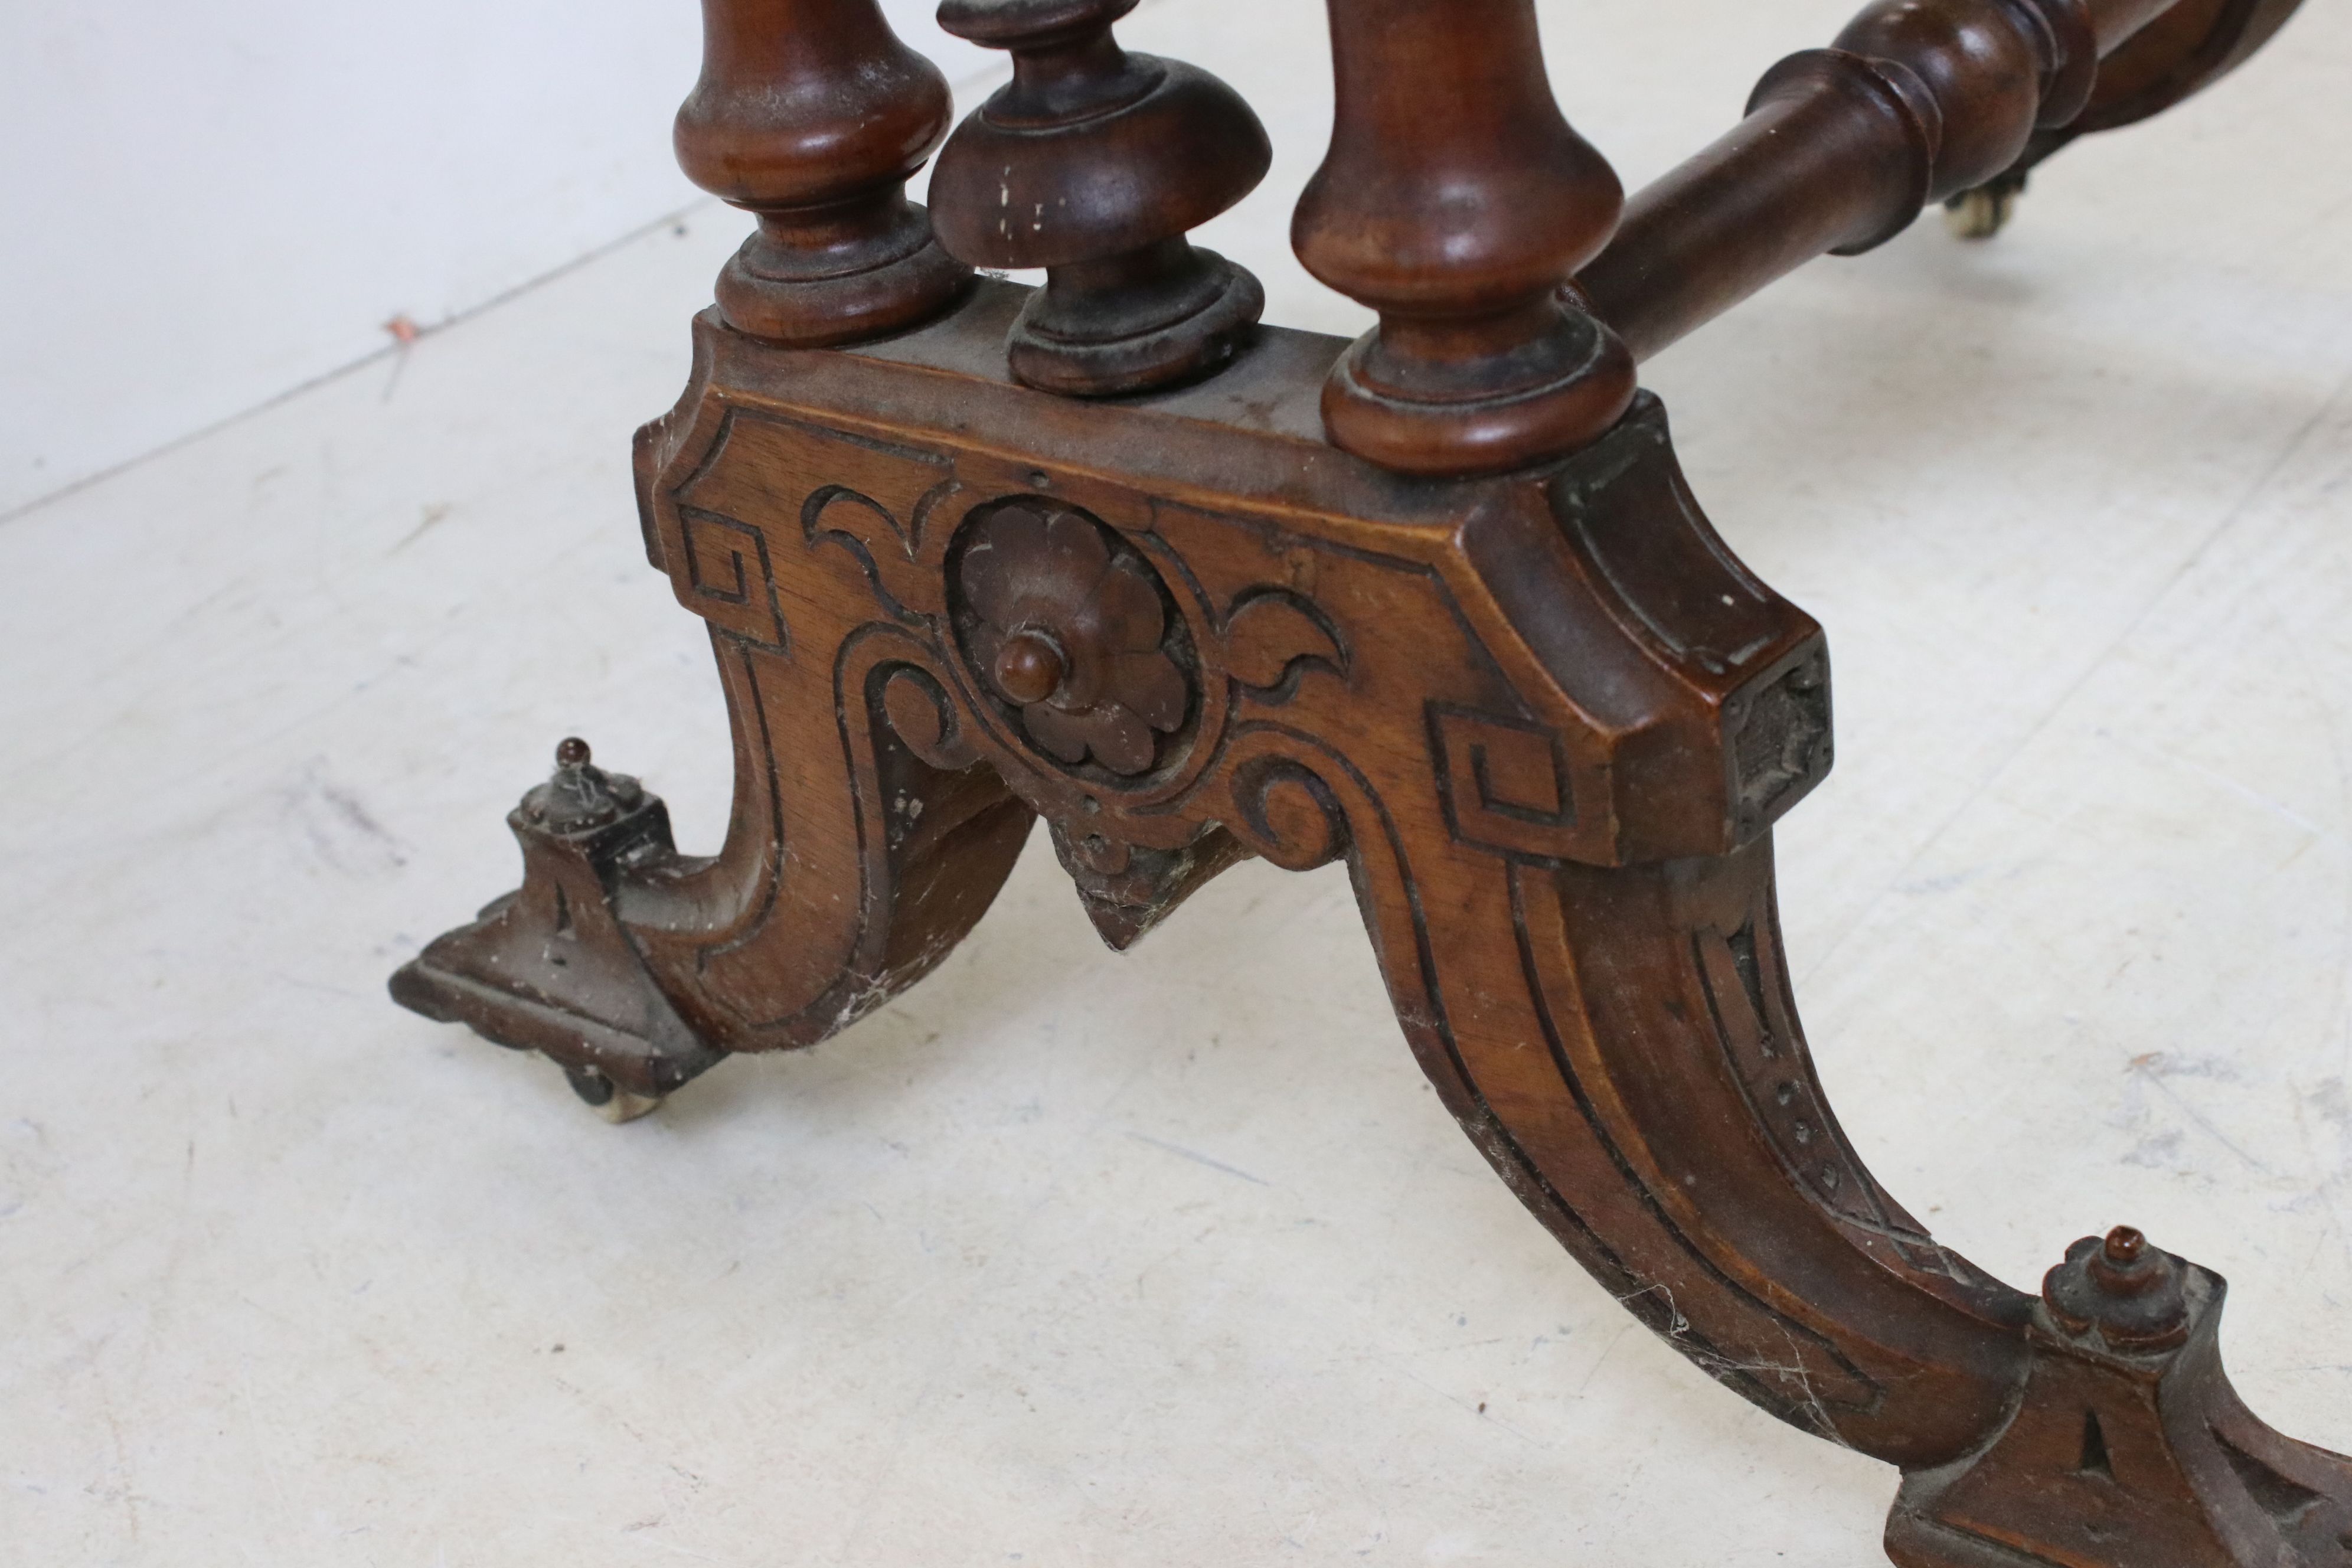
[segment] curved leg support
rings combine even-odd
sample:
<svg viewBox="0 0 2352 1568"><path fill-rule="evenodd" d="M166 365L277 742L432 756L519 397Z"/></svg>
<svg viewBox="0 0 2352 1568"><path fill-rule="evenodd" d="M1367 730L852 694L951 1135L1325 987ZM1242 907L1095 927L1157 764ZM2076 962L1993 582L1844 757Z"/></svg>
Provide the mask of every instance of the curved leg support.
<svg viewBox="0 0 2352 1568"><path fill-rule="evenodd" d="M982 915L1012 868L1034 820L986 766L939 769L914 755L881 707L895 638L848 629L834 647L765 648L714 627L713 638L733 721L738 779L728 841L717 859L640 880L630 912L632 931L650 966L699 1034L732 1052L809 1046L839 1031L933 969Z"/></svg>
<svg viewBox="0 0 2352 1568"><path fill-rule="evenodd" d="M1515 676L1528 717L1505 721L1497 691L1477 699L1493 718L1456 718L1466 689L1436 687L1476 658L1384 661L1385 643L1357 644L1347 689L1380 713L1333 706L1253 728L1234 745L1234 787L1253 848L1283 865L1307 866L1344 852L1400 1022L1435 1088L1498 1173L1606 1288L1662 1337L1728 1387L1801 1428L1897 1465L1907 1473L1887 1539L1906 1568L2343 1568L2352 1467L2270 1431L2235 1399L2214 1350L2221 1282L2126 1234L2078 1247L2035 1297L2000 1283L1938 1243L1876 1183L1843 1133L1811 1063L1791 994L1775 906L1769 820L1823 765L1813 697L1827 676L1809 624L1738 571L1690 500L1655 426L1637 417L1549 481L1553 534L1500 506L1462 531L1465 603L1494 594L1485 647L1574 650ZM1706 705L1588 769L1578 728L1634 669L1611 669L1603 649L1633 647L1672 657L1682 697ZM1635 766L1716 756L1689 779L1728 776L1714 826L1729 847L1624 852L1624 844L1675 842L1641 813L1674 793L1631 786ZM1327 603L1349 605L1349 590L1327 574ZM1703 817L1691 816L1680 843L1704 843ZM1598 633L1630 625L1642 635L1612 644ZM1563 621L1597 635L1560 638Z"/></svg>
<svg viewBox="0 0 2352 1568"><path fill-rule="evenodd" d="M1843 1137L1814 1075L1789 1002L1772 899L1769 839L1727 858L1612 869L1523 865L1411 833L1399 847L1357 841L1360 896L1402 1022L1424 1068L1481 1151L1562 1241L1635 1315L1727 1386L1800 1427L1906 1467L1944 1462L1965 1453L1997 1422L2022 1372L2030 1301L1939 1246L1877 1185Z"/></svg>
<svg viewBox="0 0 2352 1568"><path fill-rule="evenodd" d="M2000 1284L1938 1244L1881 1189L1846 1142L1814 1074L1792 1005L1775 914L1769 837L1728 856L1612 868L1517 863L1448 841L1441 825L1412 822L1341 786L1360 897L1406 1036L1450 1108L1507 1182L1593 1274L1654 1331L1731 1389L1801 1428L1900 1466L1907 1477L1889 1522L1888 1551L1904 1568L2342 1568L2352 1562L2352 1461L2279 1436L2247 1410L2227 1383L2216 1344L2223 1281L2144 1245L2134 1232L2077 1246L2036 1299Z"/></svg>
<svg viewBox="0 0 2352 1568"><path fill-rule="evenodd" d="M778 725L810 710L793 668L714 634L735 728L739 785L727 846L713 860L678 856L662 803L631 780L593 767L583 743L567 741L552 780L530 793L509 819L525 854L525 885L432 944L392 979L394 997L427 1016L465 1023L500 1045L539 1050L563 1067L583 1099L615 1121L632 1119L729 1053L814 1044L845 1026L934 969L986 910L1025 844L1034 818L983 765L946 772L923 763L878 719L879 691L870 656L845 647L838 743L797 750L788 769L772 739Z"/></svg>
<svg viewBox="0 0 2352 1568"><path fill-rule="evenodd" d="M392 980L393 995L410 1008L557 1060L594 1105L602 1084L629 1110L671 1091L729 1053L809 1046L835 1033L934 969L986 910L1026 842L1034 816L960 739L951 702L922 668L930 656L875 611L866 557L817 529L833 491L781 501L727 457L730 426L724 399L709 395L707 351L678 411L640 433L639 478L650 547L688 605L707 618L728 703L737 772L728 838L715 858L677 855L662 803L632 780L593 767L584 743L566 742L553 779L531 792L509 819L525 852L525 886L436 942Z"/></svg>

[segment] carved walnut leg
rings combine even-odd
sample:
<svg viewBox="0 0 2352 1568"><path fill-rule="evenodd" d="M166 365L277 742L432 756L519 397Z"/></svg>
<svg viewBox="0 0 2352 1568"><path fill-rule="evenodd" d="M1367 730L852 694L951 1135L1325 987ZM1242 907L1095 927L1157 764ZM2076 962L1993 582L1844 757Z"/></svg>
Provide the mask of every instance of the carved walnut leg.
<svg viewBox="0 0 2352 1568"><path fill-rule="evenodd" d="M735 806L725 847L715 859L678 856L660 802L632 781L597 770L578 742L567 742L553 780L531 792L509 819L525 853L525 886L439 940L394 977L393 994L405 1005L515 1047L540 1049L564 1068L583 1097L619 1119L640 1112L728 1053L810 1045L839 1030L932 970L984 913L1016 859L1034 820L985 768L944 772L917 760L879 719L875 647L803 647L798 659L715 628L712 637L733 718L738 763Z"/></svg>
<svg viewBox="0 0 2352 1568"><path fill-rule="evenodd" d="M1299 869L1345 857L1404 1033L1448 1107L1520 1197L1630 1310L1724 1384L1796 1426L1903 1468L1886 1547L1905 1568L2352 1568L2352 1462L2273 1433L2231 1392L2217 1352L2223 1281L2125 1229L2078 1242L2030 1297L1944 1249L1875 1183L1842 1134L1805 1051L1774 912L1770 830L1830 767L1830 663L1820 626L1748 572L1700 514L1633 363L1812 255L1868 249L1946 197L1987 201L2070 136L2150 113L2227 70L2277 28L2298 0L1874 0L1835 42L1769 72L1742 127L1633 203L1551 99L1528 0L1333 0L1334 142L1299 207L1294 239L1308 268L1381 314L1357 344L1258 326L1255 282L1183 237L1255 184L1267 151L1247 106L1203 71L1121 49L1109 32L1129 0L953 0L950 26L1014 52L1016 74L947 143L936 241L902 187L946 128L946 84L891 35L873 0L705 0L707 59L678 130L688 172L761 221L697 328L695 379L676 412L639 434L637 473L648 556L711 631L737 755L733 819L716 858L679 857L660 802L572 741L513 816L525 883L394 977L407 1005L553 1057L608 1114L631 1115L730 1052L812 1044L929 971L982 916L1040 815L1098 931L1122 948L1244 856ZM968 266L1045 266L1044 291L967 277Z"/></svg>
<svg viewBox="0 0 2352 1568"><path fill-rule="evenodd" d="M1347 858L1406 1035L1465 1128L1531 1207L1628 1308L1727 1385L1801 1426L1904 1468L1889 1548L1909 1568L2341 1567L2352 1480L2344 1460L2277 1436L2236 1403L2214 1353L2221 1281L2127 1237L2081 1245L2035 1299L1994 1281L1933 1241L1870 1177L1845 1142L1807 1061L1773 915L1769 828L1829 768L1830 671L1820 627L1743 568L1697 510L1653 398L1583 452L1532 471L1433 484L1338 456L1320 438L1320 387L1339 344L1275 329L1223 379L1143 400L1078 405L1011 384L1000 355L1027 291L985 281L956 315L855 354L776 349L703 318L694 388L639 448L648 545L684 604L709 621L735 721L738 805L727 847L711 862L676 858L651 799L575 753L516 817L530 867L523 893L404 972L403 994L635 1089L666 1086L727 1050L806 1043L920 973L977 918L1039 814L1105 936L1124 945L1243 854L1299 868Z"/></svg>
<svg viewBox="0 0 2352 1568"><path fill-rule="evenodd" d="M1399 1013L1423 1068L1497 1172L1628 1309L1727 1386L1799 1426L1909 1468L1964 1454L1999 1416L2021 1373L2030 1301L1937 1246L1872 1179L1843 1136L1816 1079L1789 1004L1773 904L1769 839L1727 857L1614 869L1528 865L1450 842L1441 835L1407 834L1401 857L1388 846L1360 847L1364 905Z"/></svg>
<svg viewBox="0 0 2352 1568"><path fill-rule="evenodd" d="M643 433L639 473L649 544L686 605L707 616L729 707L737 766L727 842L715 859L678 856L659 799L592 764L584 746L568 741L553 780L529 794L509 820L525 850L526 885L471 924L443 936L394 978L394 994L407 1006L558 1060L590 1102L634 1113L708 1068L725 1053L810 1045L837 1031L933 969L986 910L1024 844L1034 818L989 769L950 755L952 711L936 685L894 663L902 639L843 606L867 601L862 548L811 529L824 517L831 491L768 522L775 500L726 460L730 410L696 383L677 415ZM934 717L934 764L916 756L886 710ZM796 539L799 559L779 577L774 551Z"/></svg>
<svg viewBox="0 0 2352 1568"><path fill-rule="evenodd" d="M531 792L509 819L526 855L524 888L434 943L392 982L404 1005L557 1059L583 1096L618 1120L639 1112L729 1052L813 1044L929 972L978 920L1007 875L1033 821L991 773L956 751L950 704L936 684L894 668L892 629L844 608L866 596L857 532L825 529L835 500L876 510L885 503L828 488L781 497L726 455L731 409L709 389L709 355L698 353L695 378L677 411L639 434L636 466L648 552L687 605L709 620L730 718L737 773L729 837L715 860L677 856L662 804L632 780L599 770L583 742L564 742L553 779ZM938 247L903 184L944 133L951 101L943 78L892 35L874 0L706 0L703 73L677 121L681 163L704 186L759 216L760 229L719 280L719 307L737 332L780 343L834 343L902 329L951 307L971 276ZM892 528L919 529L924 496L896 497ZM886 707L919 733L930 717L929 762L883 717Z"/></svg>
<svg viewBox="0 0 2352 1568"><path fill-rule="evenodd" d="M1614 869L1521 865L1413 829L1355 835L1359 890L1401 1018L1424 1067L1475 1143L1566 1247L1654 1331L1728 1387L1800 1427L1903 1467L1908 1477L1889 1522L1888 1552L1904 1568L2171 1568L2352 1563L2352 1461L2279 1436L2247 1410L2230 1386L2216 1348L2223 1281L2126 1231L2078 1244L2036 1300L2007 1288L1938 1245L1876 1184L1845 1140L1813 1074L1791 1003L1775 918L1769 839L1726 857Z"/></svg>
<svg viewBox="0 0 2352 1568"><path fill-rule="evenodd" d="M583 743L566 742L552 780L530 792L509 819L524 850L525 886L436 942L393 978L394 998L432 1017L465 1023L501 1045L541 1051L563 1067L582 1097L619 1121L641 1112L729 1053L814 1044L929 973L978 921L1009 873L1034 820L984 769L946 773L920 763L876 723L870 696L855 684L868 666L848 648L839 661L848 691L839 736L803 736L782 721L809 710L799 668L766 650L713 632L739 751L736 800L726 847L716 859L678 856L661 802L632 780L595 768Z"/></svg>
<svg viewBox="0 0 2352 1568"><path fill-rule="evenodd" d="M1432 582L1319 560L1314 574L1342 661L1240 726L1228 752L1234 831L1257 853L1296 868L1346 855L1401 1023L1429 1075L1481 1152L1560 1240L1630 1310L1720 1382L1801 1428L1898 1465L1908 1477L1889 1523L1889 1551L1907 1568L2246 1568L2254 1563L2341 1568L2352 1548L2352 1462L2276 1435L2236 1400L2215 1350L2222 1282L2126 1232L2078 1244L2036 1299L2001 1284L1938 1244L1875 1183L1844 1138L1811 1065L1790 993L1775 911L1769 826L1827 767L1827 666L1811 623L1743 571L1699 515L1674 465L1654 405L1644 403L1625 425L1545 480L1546 511L1519 510L1508 485L1471 502ZM1411 637L1353 636L1381 620Z"/></svg>

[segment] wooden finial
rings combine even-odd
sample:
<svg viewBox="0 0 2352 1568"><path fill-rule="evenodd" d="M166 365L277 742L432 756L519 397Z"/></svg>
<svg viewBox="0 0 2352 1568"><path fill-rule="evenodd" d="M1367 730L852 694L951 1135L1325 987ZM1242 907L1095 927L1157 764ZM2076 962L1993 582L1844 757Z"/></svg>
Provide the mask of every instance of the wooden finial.
<svg viewBox="0 0 2352 1568"><path fill-rule="evenodd" d="M697 184L758 216L759 228L720 273L717 302L730 324L750 334L803 347L845 342L908 327L942 309L963 290L970 274L936 245L924 209L906 200L904 184L940 140L951 111L951 98L941 73L891 33L874 0L704 0L705 51L701 76L677 115L674 139L680 165Z"/></svg>
<svg viewBox="0 0 2352 1568"><path fill-rule="evenodd" d="M1183 63L1124 52L1109 30L1136 0L945 0L938 13L943 28L978 43L1013 51L1014 79L961 124L941 153L931 192L940 239L955 257L976 267L1046 269L1047 284L1024 308L1008 338L1013 374L1029 385L1076 395L1108 395L1171 384L1215 370L1245 341L1263 308L1263 290L1250 272L1185 240L1186 232L1233 205L1256 185L1271 162L1266 133L1243 100L1221 80Z"/></svg>
<svg viewBox="0 0 2352 1568"><path fill-rule="evenodd" d="M1324 391L1323 416L1333 442L1384 466L1423 474L1457 474L1506 469L1573 450L1611 427L1634 392L1633 363L1622 343L1562 295L1570 277L1606 244L1623 202L1611 167L1560 116L1543 68L1531 0L1328 0L1338 99L1330 152L1303 195L1294 220L1293 246L1311 274L1381 311L1381 324L1345 354Z"/></svg>

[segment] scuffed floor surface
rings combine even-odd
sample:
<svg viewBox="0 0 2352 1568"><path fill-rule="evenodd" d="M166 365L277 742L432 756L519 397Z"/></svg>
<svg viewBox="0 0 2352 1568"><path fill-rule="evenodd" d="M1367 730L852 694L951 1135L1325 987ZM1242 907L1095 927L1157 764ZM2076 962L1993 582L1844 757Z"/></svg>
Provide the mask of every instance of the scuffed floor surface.
<svg viewBox="0 0 2352 1568"><path fill-rule="evenodd" d="M570 731L668 796L688 848L716 846L729 783L724 723L706 644L638 550L626 439L683 382L687 322L743 220L709 208L473 320L0 527L0 1542L21 1563L465 1568L696 1563L822 1568L1312 1563L1865 1568L1895 1477L1772 1423L1656 1344L1549 1243L1436 1107L1387 1016L1343 876L1240 868L1126 959L1099 948L1040 838L981 931L921 988L814 1052L730 1063L646 1121L615 1131L580 1108L554 1070L394 1009L383 977L517 874L502 814ZM1781 833L1790 942L1824 1078L1879 1174L1951 1244L2028 1283L2075 1237L2128 1220L2233 1280L2225 1342L2242 1392L2284 1431L2352 1448L2352 12L2316 5L2242 76L2164 121L2074 152L2038 178L2008 235L1963 247L1931 219L1870 258L1820 263L1652 366L1699 494L1737 549L1829 627L1837 663L1840 771ZM1831 35L1848 5L1589 3L1546 11L1563 100L1635 184L1726 125L1762 66ZM1280 145L1268 185L1207 237L1267 278L1274 320L1351 331L1363 317L1299 277L1282 234L1328 121L1318 6L1169 3L1128 25L1131 44L1200 59L1250 93Z"/></svg>

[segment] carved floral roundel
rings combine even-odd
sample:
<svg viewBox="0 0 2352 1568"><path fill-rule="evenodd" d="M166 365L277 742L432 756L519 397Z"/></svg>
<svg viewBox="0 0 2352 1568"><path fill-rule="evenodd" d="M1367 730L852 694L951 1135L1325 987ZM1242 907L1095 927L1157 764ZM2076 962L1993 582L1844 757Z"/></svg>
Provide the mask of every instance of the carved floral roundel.
<svg viewBox="0 0 2352 1568"><path fill-rule="evenodd" d="M1130 776L1150 772L1160 758L1163 737L1182 730L1191 706L1192 685L1167 646L1171 629L1160 588L1150 566L1105 525L1084 512L1040 500L1001 503L975 518L958 568L967 649L979 677L996 699L1015 711L1028 738L1047 754L1074 766L1091 760L1114 774Z"/></svg>

